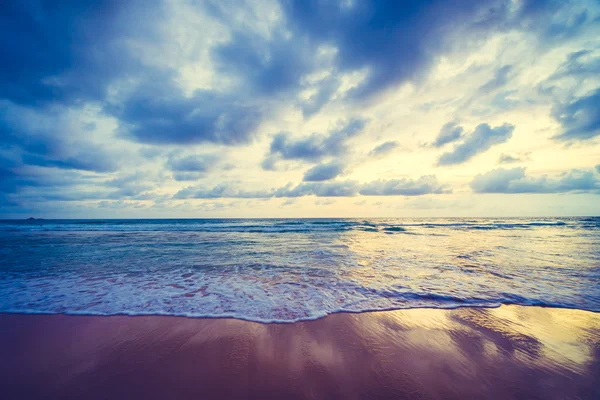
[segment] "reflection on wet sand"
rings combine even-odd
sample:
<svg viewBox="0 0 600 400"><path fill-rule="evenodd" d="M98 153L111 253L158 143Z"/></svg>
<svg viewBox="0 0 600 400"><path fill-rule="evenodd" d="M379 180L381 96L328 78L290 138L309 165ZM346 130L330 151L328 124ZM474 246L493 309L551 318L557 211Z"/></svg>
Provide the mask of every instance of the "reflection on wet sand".
<svg viewBox="0 0 600 400"><path fill-rule="evenodd" d="M465 308L453 310L422 309L354 314L335 314L320 320L291 324L262 324L231 319L192 319L173 317L109 317L0 315L0 390L1 398L242 398L265 397L310 398L537 398L600 398L600 314L574 310L511 306L496 309Z"/></svg>

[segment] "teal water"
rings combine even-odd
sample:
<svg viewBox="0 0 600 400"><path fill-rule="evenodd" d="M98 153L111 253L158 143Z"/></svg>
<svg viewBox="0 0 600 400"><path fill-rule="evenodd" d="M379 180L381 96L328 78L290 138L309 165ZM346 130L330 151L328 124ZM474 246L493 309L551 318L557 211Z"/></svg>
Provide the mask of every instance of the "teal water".
<svg viewBox="0 0 600 400"><path fill-rule="evenodd" d="M600 311L600 218L492 219L405 219L292 219L64 220L0 221L0 312L98 314L154 314L217 317L231 316L250 320L286 322L318 318L331 313L422 307L451 308L461 306L493 307L502 304L540 305Z"/></svg>

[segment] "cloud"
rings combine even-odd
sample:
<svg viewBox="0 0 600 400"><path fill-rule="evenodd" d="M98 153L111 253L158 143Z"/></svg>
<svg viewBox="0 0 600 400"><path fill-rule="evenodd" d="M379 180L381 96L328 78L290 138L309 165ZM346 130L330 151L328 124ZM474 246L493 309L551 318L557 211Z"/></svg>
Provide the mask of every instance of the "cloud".
<svg viewBox="0 0 600 400"><path fill-rule="evenodd" d="M291 139L289 133L282 133L276 134L271 143L269 152L262 165L264 169L272 169L277 159L290 160L297 160L314 162L319 161L328 156L340 156L347 152L347 141L361 133L366 125L367 120L361 119L352 119L345 123L338 122L338 127L332 130L327 134L314 133L307 137L300 139Z"/></svg>
<svg viewBox="0 0 600 400"><path fill-rule="evenodd" d="M98 208L121 209L125 209L136 208L134 209L145 208L149 205L139 202L129 201L117 200L104 200L98 202Z"/></svg>
<svg viewBox="0 0 600 400"><path fill-rule="evenodd" d="M584 9L578 12L577 7L585 6L586 2L576 2L570 5L571 10L562 21L555 22L551 20L548 24L544 24L541 36L545 44L552 43L557 43L576 36L582 32L586 25L597 23L597 18L594 20L589 17L588 10Z"/></svg>
<svg viewBox="0 0 600 400"><path fill-rule="evenodd" d="M174 172L172 176L175 180L179 182L188 181L195 181L201 179L205 177L205 173L201 172Z"/></svg>
<svg viewBox="0 0 600 400"><path fill-rule="evenodd" d="M487 82L483 85L477 90L478 93L483 95L488 94L504 86L508 83L508 78L513 68L511 65L507 65L498 69L495 73L494 78Z"/></svg>
<svg viewBox="0 0 600 400"><path fill-rule="evenodd" d="M295 198L307 196L326 197L352 197L360 195L369 196L416 196L430 194L447 194L453 192L445 185L439 184L435 176L421 176L417 180L407 179L380 180L362 184L352 180L324 182L305 182L295 185L291 183L277 189L249 191L243 190L237 182L230 182L218 184L212 188L194 187L188 187L178 192L174 197L176 199L205 198Z"/></svg>
<svg viewBox="0 0 600 400"><path fill-rule="evenodd" d="M2 38L17 37L19 42L0 40L0 49L5 58L0 79L0 96L22 105L38 108L49 104L67 106L90 104L99 107L104 114L117 119L122 136L138 142L152 144L185 144L209 142L230 145L237 145L250 142L263 117L261 108L254 103L248 90L228 92L221 88L196 90L190 95L184 92L180 83L180 73L174 59L169 60L170 54L164 54L165 59L149 59L145 53L168 47L174 57L181 45L164 46L163 37L168 17L178 5L161 1L149 3L134 0L126 4L117 2L69 1L68 5L39 7L36 2L25 0L4 9L0 32Z"/></svg>
<svg viewBox="0 0 600 400"><path fill-rule="evenodd" d="M477 193L558 193L577 191L600 193L600 177L591 170L572 170L555 177L549 177L545 175L534 177L526 176L525 168L519 167L509 169L498 168L484 174L480 174L475 177L470 185L473 191Z"/></svg>
<svg viewBox="0 0 600 400"><path fill-rule="evenodd" d="M181 190L172 197L175 199L187 199L191 198L202 199L225 198L268 198L272 197L272 193L268 191L263 191L259 190L253 191L248 191L240 187L239 183L233 182L223 182L211 188L207 188L189 187Z"/></svg>
<svg viewBox="0 0 600 400"><path fill-rule="evenodd" d="M324 181L332 179L342 174L345 168L345 165L338 161L334 161L332 162L318 165L308 170L304 175L303 181L308 182L320 181Z"/></svg>
<svg viewBox="0 0 600 400"><path fill-rule="evenodd" d="M562 132L553 138L560 141L567 141L588 140L600 135L600 88L588 95L581 97L565 103L556 105L552 111L553 117L561 124Z"/></svg>
<svg viewBox="0 0 600 400"><path fill-rule="evenodd" d="M143 199L155 199L161 196L147 192L156 186L154 179L146 174L139 172L132 174L121 174L114 178L106 180L103 175L66 169L57 174L53 168L26 165L18 162L11 162L0 157L0 175L2 179L0 186L0 199L4 202L9 200L14 205L26 210L34 204L44 204L44 207L49 206L48 202L79 201L128 198Z"/></svg>
<svg viewBox="0 0 600 400"><path fill-rule="evenodd" d="M597 49L592 50L586 49L569 53L563 63L547 78L538 85L538 92L542 95L551 96L550 100L554 103L552 110L552 117L560 124L561 128L558 134L554 136L554 140L567 142L591 140L600 134L600 108L597 104L600 100L600 89L594 78L600 74L600 57Z"/></svg>
<svg viewBox="0 0 600 400"><path fill-rule="evenodd" d="M432 175L423 176L415 180L405 179L380 180L365 184L360 190L360 195L377 196L392 196L396 195L411 196L416 196L428 194L442 194L451 192L446 185L439 184L436 177Z"/></svg>
<svg viewBox="0 0 600 400"><path fill-rule="evenodd" d="M343 2L324 2L316 0L292 0L281 3L290 30L299 38L299 45L306 41L318 44L327 43L338 50L333 67L339 72L367 70L366 78L351 92L354 98L368 97L403 82L417 80L425 74L435 59L449 49L448 40L460 37L484 36L491 32L520 24L532 15L538 15L549 6L546 2L538 2L537 7L530 7L531 1L521 2L521 7L515 10L507 4L493 0L487 1L466 0L459 3L440 1L414 2L381 2L377 1ZM454 21L462 21L458 26Z"/></svg>
<svg viewBox="0 0 600 400"><path fill-rule="evenodd" d="M372 157L377 158L382 157L388 154L394 150L399 147L399 143L396 141L388 141L379 145L374 148L369 152L369 156Z"/></svg>
<svg viewBox="0 0 600 400"><path fill-rule="evenodd" d="M246 89L257 95L272 95L298 87L302 76L313 68L314 58L313 48L308 43L292 35L280 28L273 29L270 35L266 36L251 29L244 28L235 23L231 23L232 31L231 38L227 43L217 46L212 52L214 61L221 72L227 75L236 77ZM224 7L218 11L217 6L212 9L216 16L230 21L231 15L231 10Z"/></svg>
<svg viewBox="0 0 600 400"><path fill-rule="evenodd" d="M70 169L99 172L112 172L117 170L117 163L108 152L93 147L88 145L79 145L72 156L64 156L57 159L52 155L47 155L23 154L22 159L25 164L46 167L53 167L63 169Z"/></svg>
<svg viewBox="0 0 600 400"><path fill-rule="evenodd" d="M554 83L559 80L565 78L574 77L578 79L584 79L590 77L594 77L600 74L600 57L596 55L590 50L581 50L568 54L566 61L561 64L552 75L545 80L544 84Z"/></svg>
<svg viewBox="0 0 600 400"><path fill-rule="evenodd" d="M519 157L508 154L501 154L501 155L498 161L499 164L505 164L521 162L522 161Z"/></svg>
<svg viewBox="0 0 600 400"><path fill-rule="evenodd" d="M190 96L186 96L183 92L173 81L171 76L160 75L141 84L118 105L109 108L110 113L119 119L123 137L149 144L191 144L209 142L230 145L236 145L248 143L253 139L255 131L262 119L262 112L258 107L244 101L242 96L233 96L205 90L197 90Z"/></svg>
<svg viewBox="0 0 600 400"><path fill-rule="evenodd" d="M291 198L289 199L288 199L283 202L282 202L281 206L284 207L297 204L296 203L296 199Z"/></svg>
<svg viewBox="0 0 600 400"><path fill-rule="evenodd" d="M336 201L332 199L319 199L314 202L315 205L324 206L331 205L336 203Z"/></svg>
<svg viewBox="0 0 600 400"><path fill-rule="evenodd" d="M438 165L452 165L461 164L469 160L478 154L485 152L494 145L504 143L510 139L514 130L514 125L506 124L493 128L484 123L477 126L474 132L464 138L463 142L455 146L451 152L444 153L438 160Z"/></svg>
<svg viewBox="0 0 600 400"><path fill-rule="evenodd" d="M530 159L530 156L531 152L524 152L526 153L518 154L501 154L501 155L498 161L498 164L502 164L519 163L524 162Z"/></svg>
<svg viewBox="0 0 600 400"><path fill-rule="evenodd" d="M364 147L361 135L368 121L358 117L380 114L380 100L387 101L389 92L409 82L419 102L428 102L432 119L450 115L456 104L453 82L434 98L427 98L429 83L438 82L436 63L450 61L451 68L438 71L463 70L456 57L478 48L494 33L524 34L527 46L534 42L541 58L548 49L575 50L545 83L559 128L556 139L563 142L598 138L598 53L582 40L565 42L579 35L592 38L598 10L587 3L528 0L513 2L501 0L431 0L417 2L289 0L260 2L184 1L109 1L67 0L59 5L35 0L23 0L3 3L0 18L0 50L3 55L0 77L0 204L30 209L30 204L58 201L161 199L184 182L201 179L217 168L226 169L226 157L236 157L235 166L259 163L249 146L247 160L242 151L221 152L212 162L195 150L220 152L227 146L271 145L261 164L263 169L280 171L310 162L303 181L279 189L253 190L240 181L219 183L218 177L207 186L195 185L178 193L183 198L253 197L267 199L283 194L293 196L355 196L370 190L380 193L419 193L418 180L377 181L365 184L352 181L337 182L353 152L375 158L390 154L399 146L396 140ZM510 52L493 46L492 51L498 51L497 69L482 86L475 83L467 92L477 91L503 110L530 102L530 97L510 79L514 71L524 70ZM465 135L460 125L449 123L430 146L439 148L454 142L454 150L441 156L439 165L459 164L511 137L488 127L488 133ZM319 127L348 116L357 117L328 131L301 136L306 124L296 118L314 118L310 123ZM288 125L295 130L265 139L265 133L276 132ZM278 182L287 182L282 174L266 174ZM239 180L257 172L237 170ZM423 82L435 67L435 80ZM401 128L413 129L412 119ZM254 182L265 178L252 176Z"/></svg>
<svg viewBox="0 0 600 400"><path fill-rule="evenodd" d="M113 199L120 199L124 197L135 197L154 188L155 184L150 182L150 177L146 174L139 172L126 175L121 175L105 182L105 186L117 188L117 190L106 197Z"/></svg>
<svg viewBox="0 0 600 400"><path fill-rule="evenodd" d="M227 163L223 165L222 163L221 156L214 154L202 154L200 155L190 155L181 157L179 156L171 155L167 163L167 167L173 172L173 178L177 181L194 181L205 177L210 172L218 168L225 170L229 170L235 167L231 164Z"/></svg>
<svg viewBox="0 0 600 400"><path fill-rule="evenodd" d="M463 129L460 125L459 127L455 122L449 122L444 125L441 129L435 141L430 146L438 148L450 143L454 142L458 140L462 137Z"/></svg>
<svg viewBox="0 0 600 400"><path fill-rule="evenodd" d="M300 105L304 117L307 118L319 112L324 105L327 104L333 95L339 88L341 84L339 80L334 78L327 79L320 83L316 92L307 99L301 102Z"/></svg>
<svg viewBox="0 0 600 400"><path fill-rule="evenodd" d="M37 111L33 108L20 106L8 101L0 101L0 145L10 147L14 154L20 154L23 164L43 167L100 172L111 172L117 170L119 165L117 153L105 147L86 138L85 126L81 122L76 112L66 111L62 108Z"/></svg>
<svg viewBox="0 0 600 400"><path fill-rule="evenodd" d="M373 0L354 1L286 0L270 5L270 18L265 22L265 11L255 3L243 2L236 4L237 11L232 13L231 4L213 1L202 3L211 16L230 28L229 39L209 51L219 74L230 77L238 91L254 97L269 97L282 99L299 98L300 92L310 89L312 95L298 102L305 118L314 115L334 97L338 99L366 99L407 81L419 83L439 56L455 49L471 45L475 36L480 41L495 32L526 27L533 22L552 15L547 11L556 10L551 1L525 0L513 5L500 0L466 0L459 3L440 0L410 3L384 2ZM338 94L342 81L336 77L357 72L364 74L364 79L344 95ZM510 66L504 66L488 86L500 87L508 75ZM327 77L320 79L316 83L306 78L315 73L326 73ZM261 21L268 26L258 30L250 24L239 21Z"/></svg>
<svg viewBox="0 0 600 400"><path fill-rule="evenodd" d="M135 1L126 6L118 2L108 1L72 0L59 4L40 4L34 1L25 0L3 5L0 27L0 51L3 56L2 73L0 77L0 97L25 106L39 106L51 103L72 104L76 102L102 100L107 92L109 83L118 76L131 72L139 66L123 44L135 34L146 34L149 41L154 39L148 28L154 24L160 12L160 5L156 1L153 6L135 7ZM129 14L127 19L124 14Z"/></svg>
<svg viewBox="0 0 600 400"><path fill-rule="evenodd" d="M147 159L154 159L159 156L163 154L163 149L152 146L148 146L150 147L143 147L138 150L138 153L143 157Z"/></svg>
<svg viewBox="0 0 600 400"><path fill-rule="evenodd" d="M340 182L330 182L322 183L318 182L302 183L296 186L289 184L274 191L274 197L300 197L314 195L318 197L352 197L358 195L359 185L356 181L342 181Z"/></svg>
<svg viewBox="0 0 600 400"><path fill-rule="evenodd" d="M170 157L167 164L171 171L176 172L189 172L204 173L214 168L215 164L219 161L217 155L207 154L201 155L190 155L182 157Z"/></svg>
<svg viewBox="0 0 600 400"><path fill-rule="evenodd" d="M275 156L268 156L262 161L260 165L263 170L270 171L276 171L277 169L277 164L278 158Z"/></svg>

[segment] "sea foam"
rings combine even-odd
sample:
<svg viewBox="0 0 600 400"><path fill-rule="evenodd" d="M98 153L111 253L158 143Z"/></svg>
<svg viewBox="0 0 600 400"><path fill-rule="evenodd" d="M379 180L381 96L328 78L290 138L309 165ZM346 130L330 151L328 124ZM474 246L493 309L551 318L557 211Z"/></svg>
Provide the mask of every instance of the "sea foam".
<svg viewBox="0 0 600 400"><path fill-rule="evenodd" d="M321 220L136 220L0 221L0 312L114 315L177 315L195 317L233 317L262 322L290 322L317 318L336 312L355 312L423 307L451 308L465 306L493 307L503 304L539 305L600 311L600 224L597 218L569 218L565 219L343 219Z"/></svg>

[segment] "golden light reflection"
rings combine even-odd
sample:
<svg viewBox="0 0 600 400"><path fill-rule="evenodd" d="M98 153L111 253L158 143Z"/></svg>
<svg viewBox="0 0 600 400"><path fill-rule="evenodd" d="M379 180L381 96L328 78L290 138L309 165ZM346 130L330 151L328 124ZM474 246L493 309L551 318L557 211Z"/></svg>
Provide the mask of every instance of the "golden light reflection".
<svg viewBox="0 0 600 400"><path fill-rule="evenodd" d="M115 369L124 375L152 372L157 377L169 376L177 381L177 388L206 390L207 386L213 384L212 390L239 390L240 397L247 397L249 393L272 393L278 390L292 391L299 398L312 398L317 393L326 393L323 398L443 398L598 398L600 388L597 373L600 362L600 314L582 311L515 306L504 306L496 309L466 308L452 310L420 309L355 314L339 313L318 320L289 324L264 324L232 319L196 319L172 317L93 317L0 315L0 323L10 328L12 337L21 339L15 342L4 340L0 350L11 360L20 360L20 368L7 369L3 378L11 381L11 371L28 371L28 377L56 389L55 375L47 375L47 371L62 370L61 388L65 393L76 389L79 381L92 388L104 384L105 377L115 376ZM145 387L161 380L132 379ZM40 331L44 331L43 340L37 336Z"/></svg>

